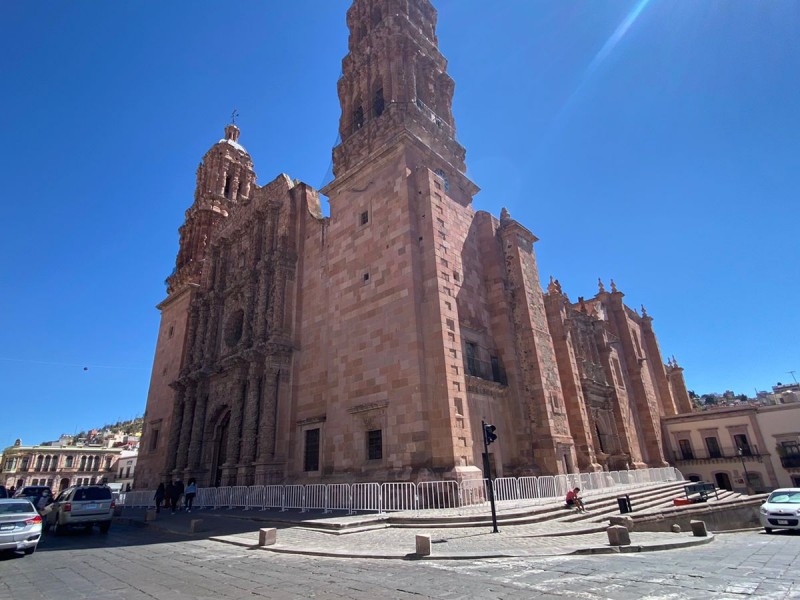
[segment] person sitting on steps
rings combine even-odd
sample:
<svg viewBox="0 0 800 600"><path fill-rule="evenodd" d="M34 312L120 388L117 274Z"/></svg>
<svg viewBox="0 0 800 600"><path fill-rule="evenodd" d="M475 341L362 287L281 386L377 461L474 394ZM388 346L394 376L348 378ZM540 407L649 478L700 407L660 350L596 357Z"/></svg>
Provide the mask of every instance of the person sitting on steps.
<svg viewBox="0 0 800 600"><path fill-rule="evenodd" d="M579 495L580 489L581 488L577 487L567 493L565 502L567 507L575 509L579 512L583 513L587 511Z"/></svg>

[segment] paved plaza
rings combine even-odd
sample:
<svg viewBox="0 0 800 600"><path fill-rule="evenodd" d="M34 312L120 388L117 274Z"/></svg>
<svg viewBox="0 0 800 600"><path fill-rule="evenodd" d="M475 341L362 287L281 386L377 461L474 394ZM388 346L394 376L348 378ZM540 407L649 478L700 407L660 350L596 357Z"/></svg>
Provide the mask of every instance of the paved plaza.
<svg viewBox="0 0 800 600"><path fill-rule="evenodd" d="M173 533L164 528L145 527L116 523L108 535L78 531L60 537L46 536L35 555L0 558L0 600L83 599L182 599L295 598L487 598L676 599L800 598L800 535L785 533L766 535L761 530L717 535L711 543L670 550L616 554L564 555L547 554L496 558L461 557L457 559L415 560L317 556L278 553L217 541L210 536ZM359 535L329 536L346 548L357 543ZM244 532L227 532L240 538Z"/></svg>

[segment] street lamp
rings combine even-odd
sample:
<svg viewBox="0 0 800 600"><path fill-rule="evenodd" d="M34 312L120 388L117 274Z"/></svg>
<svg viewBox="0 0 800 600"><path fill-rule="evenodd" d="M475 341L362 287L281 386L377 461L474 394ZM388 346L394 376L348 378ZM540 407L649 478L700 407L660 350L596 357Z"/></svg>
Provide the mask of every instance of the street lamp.
<svg viewBox="0 0 800 600"><path fill-rule="evenodd" d="M744 473L746 492L749 496L750 493L749 474L746 467L744 457L744 453L742 448L738 446L737 451L741 461Z"/></svg>

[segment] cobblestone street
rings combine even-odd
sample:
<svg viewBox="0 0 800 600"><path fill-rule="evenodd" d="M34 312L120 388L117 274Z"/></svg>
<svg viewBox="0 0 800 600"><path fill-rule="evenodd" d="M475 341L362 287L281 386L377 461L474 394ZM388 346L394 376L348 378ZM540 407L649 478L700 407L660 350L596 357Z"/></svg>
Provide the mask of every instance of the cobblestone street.
<svg viewBox="0 0 800 600"><path fill-rule="evenodd" d="M564 556L446 561L373 560L366 559L309 557L276 554L203 539L190 541L168 533L126 526L115 526L107 536L77 532L61 537L47 537L32 557L4 556L0 561L0 600L116 598L123 599L168 598L172 599L297 598L485 598L677 599L800 598L800 573L797 568L800 551L800 536L788 534L766 535L759 531L718 535L712 544L683 549L622 555Z"/></svg>

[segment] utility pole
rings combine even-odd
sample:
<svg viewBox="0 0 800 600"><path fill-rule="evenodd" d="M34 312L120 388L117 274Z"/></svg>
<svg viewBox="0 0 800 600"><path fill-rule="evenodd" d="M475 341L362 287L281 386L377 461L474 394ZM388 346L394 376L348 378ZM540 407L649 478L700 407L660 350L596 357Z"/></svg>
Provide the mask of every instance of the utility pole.
<svg viewBox="0 0 800 600"><path fill-rule="evenodd" d="M795 370L791 370L786 373L791 374L793 380L796 385L798 383L796 378L795 375Z"/></svg>

